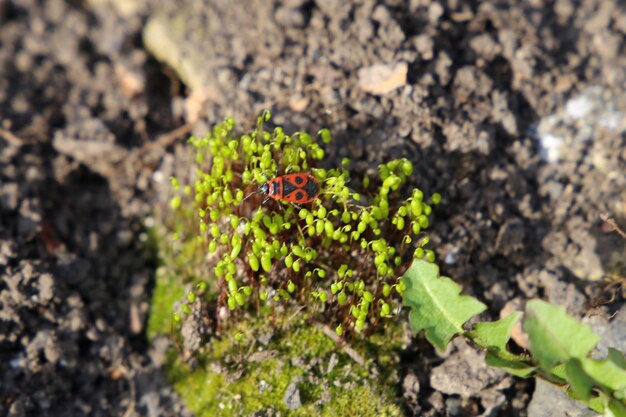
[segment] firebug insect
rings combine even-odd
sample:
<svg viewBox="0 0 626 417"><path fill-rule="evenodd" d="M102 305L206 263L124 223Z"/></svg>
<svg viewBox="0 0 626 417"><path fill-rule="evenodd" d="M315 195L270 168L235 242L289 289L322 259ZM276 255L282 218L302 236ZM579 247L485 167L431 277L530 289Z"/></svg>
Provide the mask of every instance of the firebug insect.
<svg viewBox="0 0 626 417"><path fill-rule="evenodd" d="M304 204L314 201L318 196L320 192L320 185L318 181L313 175L306 173L295 173L291 174L287 174L276 177L259 186L258 192L263 194L270 198L280 201L289 202L295 204Z"/></svg>

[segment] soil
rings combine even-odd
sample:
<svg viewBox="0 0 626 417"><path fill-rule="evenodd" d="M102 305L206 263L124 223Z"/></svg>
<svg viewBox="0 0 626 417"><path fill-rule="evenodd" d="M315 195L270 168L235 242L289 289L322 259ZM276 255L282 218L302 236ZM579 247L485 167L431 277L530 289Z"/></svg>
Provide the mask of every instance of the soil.
<svg viewBox="0 0 626 417"><path fill-rule="evenodd" d="M606 212L626 226L626 9L602 0L569 0L516 2L287 0L254 2L137 0L123 1L0 0L0 391L0 415L19 416L162 416L188 414L161 371L165 347L148 345L144 332L156 265L145 231L176 147L191 130L198 135L227 115L248 126L265 107L287 131L330 128L334 139L328 150L334 161L350 156L357 172L367 172L386 159L403 156L415 162L414 183L428 194L438 191L444 200L436 209L431 238L443 271L490 307L485 318L497 318L500 311L538 296L565 306L572 315L591 315L586 305L598 291L598 281L610 273L626 276L626 241L606 228L599 215ZM447 354L437 354L420 339L403 355L405 374L402 386L407 415L540 415L549 404L540 386L484 368L482 356L456 342ZM626 351L623 318L626 310L620 293L612 304L594 309L592 327ZM542 394L546 405L532 406L531 399Z"/></svg>

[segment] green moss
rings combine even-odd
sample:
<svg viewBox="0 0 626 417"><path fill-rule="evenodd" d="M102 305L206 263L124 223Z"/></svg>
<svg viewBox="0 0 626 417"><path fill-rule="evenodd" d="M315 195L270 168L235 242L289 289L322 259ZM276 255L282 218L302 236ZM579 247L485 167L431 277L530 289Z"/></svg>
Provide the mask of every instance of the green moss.
<svg viewBox="0 0 626 417"><path fill-rule="evenodd" d="M323 169L320 162L325 159L324 144L330 140L330 132L324 129L313 136L303 131L288 135L280 126L269 130L270 112L264 112L257 120L256 128L244 134L235 133L235 121L228 117L203 137L191 137L189 152L195 152L195 161L185 160L193 174L170 178L172 193L163 223L171 237L167 264L173 267L184 283L203 282L207 294L241 318L251 312L263 314L263 309L293 309L336 330L337 334L350 338L378 331L400 311L402 291L399 278L414 256L434 261L434 251L422 247L429 242L424 230L430 225L431 206L421 190L409 188L409 180L413 170L412 163L404 158L378 165L378 173L367 180L368 187L360 187L356 176L352 182L348 159L342 160L340 168ZM269 184L287 184L281 192L277 186L270 192ZM288 204L294 199L301 202L302 206ZM264 205L263 193L272 198ZM182 306L183 314L191 308Z"/></svg>
<svg viewBox="0 0 626 417"><path fill-rule="evenodd" d="M344 389L337 393L335 400L324 405L321 415L329 417L358 416L371 416L384 417L401 416L402 414L398 407L385 401L382 397L376 397L369 388L362 386L358 386L348 390Z"/></svg>
<svg viewBox="0 0 626 417"><path fill-rule="evenodd" d="M225 365L221 374L200 368L190 371L187 365L175 361L168 364L168 370L176 389L185 400L188 406L198 417L219 415L246 416L259 411L271 409L284 415L293 416L309 416L313 415L332 416L395 416L401 414L390 387L374 385L378 382L359 377L359 366L350 362L340 350L335 349L334 354L342 356L343 366L337 366L336 371L324 376L332 353L319 357L313 361L296 356L290 351L273 351L272 347L284 347L296 337L290 333L282 336L265 351L276 356L255 361L231 361L228 353L221 356L213 352L203 357L202 362ZM289 410L284 400L286 390L291 383L297 384L302 406L294 410ZM324 345L326 337L318 334L318 340L309 339L312 343ZM326 386L327 402L322 401L325 390L322 386ZM217 349L225 354L225 349Z"/></svg>
<svg viewBox="0 0 626 417"><path fill-rule="evenodd" d="M199 300L205 307L231 309L220 325L219 334L207 340L186 364L173 346L167 353L166 370L173 386L196 416L249 416L258 412L284 416L401 416L397 368L401 328L394 317L399 309L402 290L397 280L402 262L412 258L415 246L420 249L429 241L423 231L431 209L420 190L413 190L408 198L405 185L413 168L407 160L392 161L378 167L379 175L372 177L359 193L349 189L348 163L341 168L327 170L314 167L324 156L320 141L327 143L331 135L323 130L314 138L301 131L288 137L279 127L267 133L262 126L270 116L262 115L256 130L244 136L234 136L232 119L218 126L205 138L191 138L197 160L188 164L196 172L195 179L171 180L173 194L168 209L164 209L152 233L160 259L148 326L148 337L160 335L179 338L176 318L184 322ZM304 172L317 178L323 191L315 201L300 208L274 201L264 205L254 191L277 172ZM322 323L347 339L351 348L365 358L364 366L357 363L313 322ZM292 411L285 400L285 392L296 383L301 405Z"/></svg>
<svg viewBox="0 0 626 417"><path fill-rule="evenodd" d="M264 319L253 319L237 322L219 338L212 339L196 357L194 369L182 361L175 348L169 349L165 366L171 383L190 409L197 417L212 416L247 416L259 411L273 410L285 416L400 416L401 412L395 394L395 385L398 381L390 360L399 347L397 343L391 343L385 338L398 331L398 327L390 327L388 331L355 347L364 352L376 352L374 359L365 366L358 365L338 346L319 329L310 325L303 319L293 319L274 322L272 326ZM184 296L180 283L167 268L159 268L147 333L152 338L159 334L170 335L175 301ZM291 383L297 384L302 406L294 410L289 410L284 400L286 390ZM371 365L383 370L378 378L369 378ZM272 336L266 347L259 342L260 336L269 332ZM244 334L241 341L236 341L235 334ZM329 372L331 360L335 365Z"/></svg>
<svg viewBox="0 0 626 417"><path fill-rule="evenodd" d="M284 339L281 344L281 348L286 352L289 352L295 356L307 359L326 356L335 351L335 343L327 337L323 336L319 330L311 327L300 321L293 329L291 337Z"/></svg>
<svg viewBox="0 0 626 417"><path fill-rule="evenodd" d="M174 274L168 273L165 268L159 268L156 272L156 282L151 303L147 329L148 338L152 339L158 334L168 334L172 328L174 304L183 297L184 293L183 287L180 282L176 279Z"/></svg>
<svg viewBox="0 0 626 417"><path fill-rule="evenodd" d="M205 371L191 371L188 365L180 363L174 350L168 354L168 360L166 364L166 368L171 382L178 393L185 401L188 408L194 412L199 417L206 415L221 415L217 412L220 406L218 400L220 396L228 387L227 382L224 376L217 373Z"/></svg>

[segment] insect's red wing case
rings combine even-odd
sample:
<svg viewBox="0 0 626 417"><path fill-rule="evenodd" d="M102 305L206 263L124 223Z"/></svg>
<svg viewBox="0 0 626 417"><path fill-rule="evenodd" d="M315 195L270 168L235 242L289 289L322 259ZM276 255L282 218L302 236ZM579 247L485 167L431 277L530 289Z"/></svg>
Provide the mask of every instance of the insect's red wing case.
<svg viewBox="0 0 626 417"><path fill-rule="evenodd" d="M280 176L268 181L269 188L268 192L268 196L277 200L301 204L313 201L318 197L320 188L319 183L315 177L307 173L295 173Z"/></svg>

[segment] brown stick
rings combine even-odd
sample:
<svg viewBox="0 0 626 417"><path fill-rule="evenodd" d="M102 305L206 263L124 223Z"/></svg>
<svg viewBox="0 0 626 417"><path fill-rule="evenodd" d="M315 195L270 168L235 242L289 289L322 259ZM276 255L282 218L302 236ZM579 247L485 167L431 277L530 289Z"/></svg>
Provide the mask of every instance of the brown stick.
<svg viewBox="0 0 626 417"><path fill-rule="evenodd" d="M626 239L626 232L623 231L617 224L614 219L610 217L608 213L601 213L600 216L601 219L612 228L613 231L615 231L621 236L625 239Z"/></svg>

